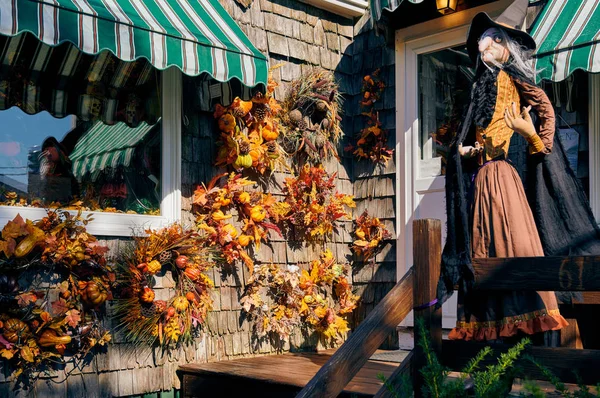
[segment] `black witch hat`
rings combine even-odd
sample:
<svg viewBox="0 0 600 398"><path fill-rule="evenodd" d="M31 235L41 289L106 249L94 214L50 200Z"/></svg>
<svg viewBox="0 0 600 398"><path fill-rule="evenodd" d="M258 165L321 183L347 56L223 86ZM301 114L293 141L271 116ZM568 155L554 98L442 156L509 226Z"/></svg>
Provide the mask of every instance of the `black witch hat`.
<svg viewBox="0 0 600 398"><path fill-rule="evenodd" d="M533 38L526 32L522 30L524 23L529 0L515 0L495 21L490 18L487 13L483 12L479 13L473 18L467 37L467 49L471 59L475 64L479 54L478 45L479 38L487 29L496 27L502 29L513 39L525 47L530 50L535 50L536 44Z"/></svg>

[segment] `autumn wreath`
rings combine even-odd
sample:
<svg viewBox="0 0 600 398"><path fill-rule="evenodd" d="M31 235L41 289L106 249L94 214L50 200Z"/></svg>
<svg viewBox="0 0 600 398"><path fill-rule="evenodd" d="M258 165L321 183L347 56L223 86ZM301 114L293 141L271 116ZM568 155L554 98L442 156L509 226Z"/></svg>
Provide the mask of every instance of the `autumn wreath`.
<svg viewBox="0 0 600 398"><path fill-rule="evenodd" d="M82 218L81 213L74 214L61 210L48 212L46 217L36 222L25 220L19 215L3 227L0 243L0 356L8 360L14 369L14 376L36 377L35 373L44 371L53 365L64 365L68 354L76 369L88 359L87 354L97 347L105 345L111 338L110 333L103 328L101 320L104 301L111 298L111 285L114 280L114 275L105 258L106 248L87 232L85 227L89 220Z"/></svg>
<svg viewBox="0 0 600 398"><path fill-rule="evenodd" d="M241 300L241 306L253 322L253 329L258 337L269 335L286 341L295 327L307 327L322 334L327 339L337 341L342 340L349 329L345 316L355 309L358 296L354 295L347 278L349 267L336 261L331 251L327 250L318 259L311 262L308 270L302 270L296 265L284 267L274 264L262 264L252 276Z"/></svg>
<svg viewBox="0 0 600 398"><path fill-rule="evenodd" d="M284 132L281 140L283 148L291 155L296 156L301 164L306 160L313 164L321 164L323 160L333 157L339 158L337 151L337 146L343 135L341 124L341 112L343 99L332 72L319 68L312 68L290 83L286 91L286 95L281 104L282 111L278 115Z"/></svg>
<svg viewBox="0 0 600 398"><path fill-rule="evenodd" d="M375 256L380 252L385 244L385 240L390 239L392 236L385 226L380 220L379 218L369 216L367 209L354 221L355 225L354 234L356 238L350 248L357 254L362 256L364 261L374 261Z"/></svg>
<svg viewBox="0 0 600 398"><path fill-rule="evenodd" d="M172 347L191 341L205 320L207 313L212 308L212 300L208 292L214 287L213 281L205 274L214 264L204 238L194 231L184 229L180 224L174 224L168 227L155 231L146 230L146 236L136 238L132 250L119 261L118 276L118 298L115 302L115 316L118 321L118 328L124 330L126 337L136 344L157 344L164 347ZM169 297L169 290L161 288L160 293L165 293L165 297L158 297L159 290L155 288L158 274L164 278L173 277L175 294Z"/></svg>

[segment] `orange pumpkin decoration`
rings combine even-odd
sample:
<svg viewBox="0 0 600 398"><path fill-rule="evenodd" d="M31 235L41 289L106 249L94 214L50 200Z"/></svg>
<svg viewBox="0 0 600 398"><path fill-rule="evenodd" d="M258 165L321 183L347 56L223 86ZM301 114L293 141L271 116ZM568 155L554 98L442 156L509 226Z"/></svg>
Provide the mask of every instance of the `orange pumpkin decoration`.
<svg viewBox="0 0 600 398"><path fill-rule="evenodd" d="M169 307L167 310L167 319L168 319L174 316L176 312L175 308L173 307Z"/></svg>
<svg viewBox="0 0 600 398"><path fill-rule="evenodd" d="M265 141L271 141L275 140L279 136L279 132L277 130L273 130L268 128L263 128L262 131L262 136Z"/></svg>
<svg viewBox="0 0 600 398"><path fill-rule="evenodd" d="M190 302L197 303L197 295L195 293L191 292L187 292L186 295L186 299Z"/></svg>
<svg viewBox="0 0 600 398"><path fill-rule="evenodd" d="M243 204L249 203L250 199L250 194L247 192L241 192L238 197L238 201Z"/></svg>
<svg viewBox="0 0 600 398"><path fill-rule="evenodd" d="M251 209L250 214L251 219L256 222L260 222L264 220L267 214L266 210L260 205L256 205Z"/></svg>
<svg viewBox="0 0 600 398"><path fill-rule="evenodd" d="M236 125L235 119L233 115L232 115L228 113L223 115L219 118L218 125L220 130L224 132L231 132L235 129Z"/></svg>
<svg viewBox="0 0 600 398"><path fill-rule="evenodd" d="M195 281L201 278L201 274L200 270L196 268L191 268L189 267L185 269L184 273L187 277L193 281Z"/></svg>
<svg viewBox="0 0 600 398"><path fill-rule="evenodd" d="M89 281L87 282L83 282L84 286L81 291L82 302L87 305L93 307L97 307L103 304L106 300L108 296L105 288L95 281Z"/></svg>
<svg viewBox="0 0 600 398"><path fill-rule="evenodd" d="M23 340L30 334L30 329L26 323L18 319L14 318L10 318L4 322L4 330L3 335L5 339L11 343L17 343L20 339Z"/></svg>
<svg viewBox="0 0 600 398"><path fill-rule="evenodd" d="M243 234L241 235L240 235L238 239L238 243L243 247L249 246L248 245L253 238L253 237Z"/></svg>
<svg viewBox="0 0 600 398"><path fill-rule="evenodd" d="M259 160L261 156L261 152L257 150L251 150L249 153L249 154L252 159L252 165L255 167L258 163Z"/></svg>
<svg viewBox="0 0 600 398"><path fill-rule="evenodd" d="M183 296L177 296L173 301L172 305L177 311L181 312L185 311L188 307L189 305L189 301Z"/></svg>
<svg viewBox="0 0 600 398"><path fill-rule="evenodd" d="M184 255L179 255L175 260L175 264L178 268L183 269L185 269L189 261L188 257Z"/></svg>
<svg viewBox="0 0 600 398"><path fill-rule="evenodd" d="M147 303L152 303L155 297L155 293L154 292L151 288L146 286L142 291L141 295L140 296L141 301Z"/></svg>

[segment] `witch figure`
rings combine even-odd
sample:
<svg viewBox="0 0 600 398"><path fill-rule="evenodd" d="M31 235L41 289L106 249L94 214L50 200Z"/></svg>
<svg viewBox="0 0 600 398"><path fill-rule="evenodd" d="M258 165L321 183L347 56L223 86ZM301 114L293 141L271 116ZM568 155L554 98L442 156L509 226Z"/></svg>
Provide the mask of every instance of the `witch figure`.
<svg viewBox="0 0 600 398"><path fill-rule="evenodd" d="M470 340L495 340L561 329L568 324L559 311L555 292L513 291L495 292L472 289L473 277L471 258L506 257L530 257L550 255L583 255L600 253L600 234L582 188L569 166L560 143L555 138L555 115L552 105L543 90L536 86L531 57L536 45L532 37L521 29L529 0L517 0L494 22L485 12L475 15L468 33L467 46L470 57L477 66L468 109L451 147L446 172L447 239L442 256L442 269L438 290L438 305L444 302L458 284L458 321L448 338ZM520 137L526 139L528 155L515 157L528 160L515 164L509 152L510 141ZM520 174L528 177L526 182L521 179Z"/></svg>

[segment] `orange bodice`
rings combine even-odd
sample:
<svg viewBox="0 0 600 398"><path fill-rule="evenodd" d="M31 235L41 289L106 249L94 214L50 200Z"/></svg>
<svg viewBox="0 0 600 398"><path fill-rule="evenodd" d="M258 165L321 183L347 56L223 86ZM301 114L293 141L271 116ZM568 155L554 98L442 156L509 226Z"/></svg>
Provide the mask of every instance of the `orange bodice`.
<svg viewBox="0 0 600 398"><path fill-rule="evenodd" d="M514 131L507 126L504 119L504 114L506 109L512 106L513 101L516 105L519 113L521 108L519 95L516 87L509 75L505 72L501 70L498 75L496 83L497 87L497 95L495 109L490 124L484 129L478 127L476 133L476 140L485 148L483 153L485 157L481 159L481 163L500 157L507 158L510 141Z"/></svg>

